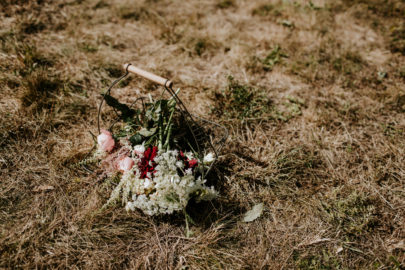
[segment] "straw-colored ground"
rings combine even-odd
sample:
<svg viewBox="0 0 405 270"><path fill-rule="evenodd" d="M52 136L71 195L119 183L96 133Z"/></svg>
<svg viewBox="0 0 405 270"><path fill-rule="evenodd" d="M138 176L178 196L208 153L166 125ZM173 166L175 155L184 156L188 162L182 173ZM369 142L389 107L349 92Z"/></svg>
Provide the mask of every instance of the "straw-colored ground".
<svg viewBox="0 0 405 270"><path fill-rule="evenodd" d="M0 268L155 269L404 269L405 262L405 2L401 0L250 1L246 0L203 1L157 0L134 1L80 0L53 1L49 0L25 1L0 0L0 15ZM226 125L231 133L220 161L216 184L221 196L212 204L191 206L189 210L196 224L191 227L193 237L185 238L183 215L151 218L137 212L127 213L119 206L100 213L100 208L107 200L110 187L71 166L83 158L93 144L89 131L96 133L96 114L101 92L122 73L120 65L129 62L172 79L182 89L181 96L191 111ZM146 92L158 93L160 89L134 75L115 90L114 95L126 102ZM250 223L242 223L243 214L260 201L266 207L261 217Z"/></svg>

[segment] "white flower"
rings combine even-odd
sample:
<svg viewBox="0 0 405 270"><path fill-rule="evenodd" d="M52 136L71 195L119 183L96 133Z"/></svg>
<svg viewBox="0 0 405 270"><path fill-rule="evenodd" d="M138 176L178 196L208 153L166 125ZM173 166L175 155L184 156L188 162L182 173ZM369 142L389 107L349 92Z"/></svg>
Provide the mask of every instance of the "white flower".
<svg viewBox="0 0 405 270"><path fill-rule="evenodd" d="M127 211L138 209L149 215L168 214L184 209L193 194L200 194L197 200L203 200L212 199L216 194L215 189L205 186L205 180L200 177L196 178L193 174L193 168L186 169L183 176L179 169L178 158L179 152L176 150L159 150L154 160L156 164L154 173L148 172L145 179L140 179L141 173L138 165L140 157L134 157L134 164L132 168L123 174L118 185L113 191L107 205L117 200L121 199ZM208 154L207 162L212 162L213 156ZM191 157L193 153L188 153ZM139 148L144 145L140 145Z"/></svg>
<svg viewBox="0 0 405 270"><path fill-rule="evenodd" d="M214 154L210 152L209 154L208 152L208 154L204 156L203 161L204 164L208 164L212 163L215 159Z"/></svg>
<svg viewBox="0 0 405 270"><path fill-rule="evenodd" d="M143 143L142 145L138 145L134 146L133 151L135 153L138 155L143 155L144 151L145 153L145 147Z"/></svg>
<svg viewBox="0 0 405 270"><path fill-rule="evenodd" d="M135 210L134 206L132 202L128 202L126 205L125 209L127 210L125 211L130 211L128 210L134 211Z"/></svg>
<svg viewBox="0 0 405 270"><path fill-rule="evenodd" d="M152 183L151 182L148 178L145 178L144 185L145 188L149 188L150 187Z"/></svg>
<svg viewBox="0 0 405 270"><path fill-rule="evenodd" d="M177 167L181 169L184 167L184 163L181 161L177 161L176 164Z"/></svg>
<svg viewBox="0 0 405 270"><path fill-rule="evenodd" d="M194 156L192 152L185 152L184 155L185 155L187 159L192 160L190 159L194 159Z"/></svg>

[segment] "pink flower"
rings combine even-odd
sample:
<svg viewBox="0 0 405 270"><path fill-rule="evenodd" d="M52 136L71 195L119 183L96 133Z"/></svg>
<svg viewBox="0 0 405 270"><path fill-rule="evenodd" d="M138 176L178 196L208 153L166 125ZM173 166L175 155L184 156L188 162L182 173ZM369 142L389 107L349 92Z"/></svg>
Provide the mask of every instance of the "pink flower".
<svg viewBox="0 0 405 270"><path fill-rule="evenodd" d="M123 172L129 171L134 165L134 160L132 158L128 157L120 157L117 164L118 171L119 170Z"/></svg>
<svg viewBox="0 0 405 270"><path fill-rule="evenodd" d="M101 129L101 133L102 134L98 135L97 140L99 147L104 151L109 152L114 148L115 144L115 142L113 138L111 133L108 131L103 129L102 131Z"/></svg>

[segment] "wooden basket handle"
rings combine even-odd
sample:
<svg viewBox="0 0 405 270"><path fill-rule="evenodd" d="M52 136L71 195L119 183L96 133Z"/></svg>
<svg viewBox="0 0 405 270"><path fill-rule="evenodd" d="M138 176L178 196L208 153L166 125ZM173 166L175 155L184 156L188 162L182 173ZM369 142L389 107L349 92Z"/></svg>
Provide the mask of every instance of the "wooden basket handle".
<svg viewBox="0 0 405 270"><path fill-rule="evenodd" d="M124 69L127 70L132 73L136 74L150 80L163 86L165 86L169 88L173 85L172 81L169 80L149 72L141 69L131 64L124 64Z"/></svg>

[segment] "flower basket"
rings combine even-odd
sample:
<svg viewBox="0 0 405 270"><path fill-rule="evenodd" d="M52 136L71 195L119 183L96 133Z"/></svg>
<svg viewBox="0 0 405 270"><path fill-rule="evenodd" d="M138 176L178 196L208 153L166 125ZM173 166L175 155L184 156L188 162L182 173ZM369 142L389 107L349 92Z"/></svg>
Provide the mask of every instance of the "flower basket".
<svg viewBox="0 0 405 270"><path fill-rule="evenodd" d="M99 107L97 121L99 133L97 140L97 149L91 158L96 164L103 178L108 178L116 185L105 207L120 200L128 211L138 209L149 215L168 214L184 209L190 199L207 200L214 198L216 194L214 188L206 186L206 178L215 163L228 135L227 129L223 126L198 116L190 114L185 105L179 97L177 91L172 90L173 83L169 80L140 69L130 64L125 64L125 74L113 82L105 93ZM161 98L154 100L150 97L137 97L133 103L128 105L121 103L111 95L113 87L130 74L131 72L163 86ZM102 110L104 104L108 105L113 109L110 113L110 125L106 130ZM166 93L170 94L167 99L163 98Z"/></svg>

